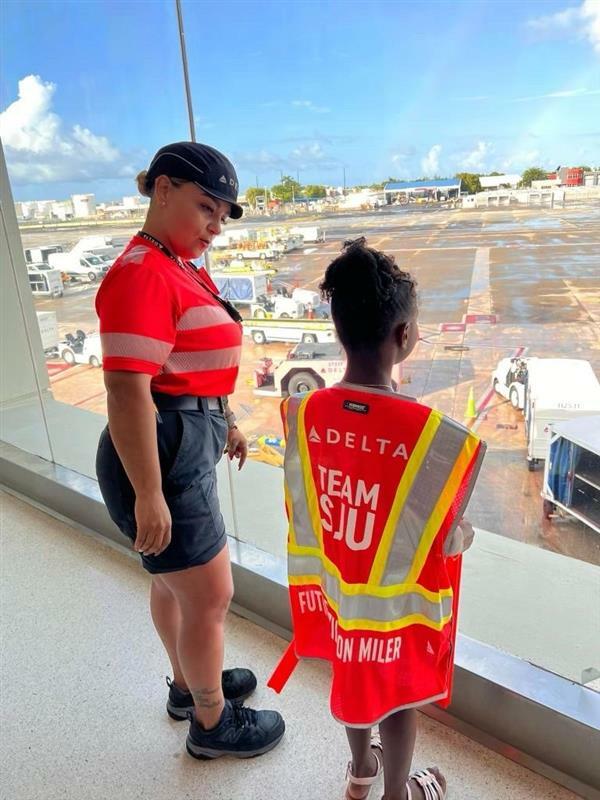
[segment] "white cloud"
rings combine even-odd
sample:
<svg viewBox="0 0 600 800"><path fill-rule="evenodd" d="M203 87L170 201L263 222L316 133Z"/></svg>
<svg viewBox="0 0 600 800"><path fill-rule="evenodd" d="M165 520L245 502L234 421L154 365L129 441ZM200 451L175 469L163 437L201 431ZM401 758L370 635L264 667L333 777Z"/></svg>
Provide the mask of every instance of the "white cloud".
<svg viewBox="0 0 600 800"><path fill-rule="evenodd" d="M495 150L491 143L483 141L479 141L472 151L458 157L458 163L460 167L467 171L485 171L487 168L487 164L489 156Z"/></svg>
<svg viewBox="0 0 600 800"><path fill-rule="evenodd" d="M594 89L590 90L586 88L578 88L576 89L559 90L540 95L519 97L513 99L509 102L522 102L545 99L559 99L579 97L600 95L600 89Z"/></svg>
<svg viewBox="0 0 600 800"><path fill-rule="evenodd" d="M552 35L557 37L574 35L589 41L595 51L600 55L600 0L584 0L580 6L571 6L553 14L531 19L527 24L530 29L544 36Z"/></svg>
<svg viewBox="0 0 600 800"><path fill-rule="evenodd" d="M293 100L291 105L298 108L302 108L306 109L315 113L330 113L331 109L327 107L315 105L312 101L308 100Z"/></svg>
<svg viewBox="0 0 600 800"><path fill-rule="evenodd" d="M596 52L600 55L600 0L585 0L581 8L581 12L589 27L586 32L586 36L591 43Z"/></svg>
<svg viewBox="0 0 600 800"><path fill-rule="evenodd" d="M535 149L525 150L517 151L505 158L502 164L502 169L505 170L515 169L520 172L529 167L538 165L541 157L540 151Z"/></svg>
<svg viewBox="0 0 600 800"><path fill-rule="evenodd" d="M341 162L325 150L319 141L307 139L300 143L290 151L282 153L267 149L256 151L236 153L234 159L236 166L255 172L262 173L266 171L284 171L294 176L297 170L304 171L314 169L321 171L328 171L339 168Z"/></svg>
<svg viewBox="0 0 600 800"><path fill-rule="evenodd" d="M39 76L29 75L18 82L18 98L0 113L0 131L6 151L7 159L12 179L17 183L23 184L65 181L91 180L101 178L129 177L134 174L133 166L126 164L119 150L105 137L98 135L78 124L66 131L62 120L52 109L53 99L57 88L55 84L43 81Z"/></svg>
<svg viewBox="0 0 600 800"><path fill-rule="evenodd" d="M424 176L431 178L439 173L439 158L442 148L441 144L437 144L432 146L426 157L421 160L421 165Z"/></svg>

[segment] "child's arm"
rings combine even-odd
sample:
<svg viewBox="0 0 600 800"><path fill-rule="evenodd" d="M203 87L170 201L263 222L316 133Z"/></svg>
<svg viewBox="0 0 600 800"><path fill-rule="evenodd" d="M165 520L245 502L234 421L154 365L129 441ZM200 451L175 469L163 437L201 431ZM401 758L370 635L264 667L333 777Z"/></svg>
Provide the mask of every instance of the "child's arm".
<svg viewBox="0 0 600 800"><path fill-rule="evenodd" d="M447 538L444 544L444 556L456 556L470 548L474 537L474 530L470 522L463 517L456 528Z"/></svg>

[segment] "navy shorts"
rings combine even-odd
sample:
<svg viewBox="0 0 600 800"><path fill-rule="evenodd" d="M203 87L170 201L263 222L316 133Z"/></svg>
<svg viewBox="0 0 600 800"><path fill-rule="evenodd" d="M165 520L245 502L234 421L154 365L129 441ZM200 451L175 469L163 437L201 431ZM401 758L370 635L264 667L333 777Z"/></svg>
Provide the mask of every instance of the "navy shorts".
<svg viewBox="0 0 600 800"><path fill-rule="evenodd" d="M222 456L227 442L228 426L221 411L162 411L157 414L157 439L161 470L163 492L172 517L171 543L161 554L153 556L141 555L144 568L152 574L177 571L210 562L226 545L226 532L218 501L215 467ZM100 437L96 461L96 472L102 496L112 519L123 533L133 541L137 538L134 512L135 494L114 446L107 425Z"/></svg>

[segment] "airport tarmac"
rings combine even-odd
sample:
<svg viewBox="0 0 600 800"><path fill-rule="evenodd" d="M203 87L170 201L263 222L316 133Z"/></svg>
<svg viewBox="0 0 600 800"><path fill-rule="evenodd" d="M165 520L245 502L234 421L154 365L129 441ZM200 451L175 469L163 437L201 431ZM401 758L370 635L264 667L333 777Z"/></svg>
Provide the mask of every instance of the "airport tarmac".
<svg viewBox="0 0 600 800"><path fill-rule="evenodd" d="M521 208L470 210L404 208L319 219L327 234L326 242L290 253L277 262L278 278L302 287L317 288L328 262L338 253L344 240L365 235L371 245L394 255L401 268L409 270L418 281L421 341L402 369L403 391L475 428L488 444L488 453L468 514L473 523L496 533L600 565L600 535L571 520L544 521L542 517L541 470L531 473L527 471L523 415L490 389L492 372L500 358L516 355L586 358L600 375L600 207L592 205L561 209ZM284 357L291 345L273 344L258 346L246 338L238 388L232 403L249 438L281 435L277 399L254 396L254 374L257 360L266 355L276 362ZM101 371L85 365L68 368L57 362L49 366L54 398L105 415L106 403ZM80 328L89 332L97 327L93 304L96 287L84 284L67 290L63 299L36 300L37 310L56 310L62 335ZM465 420L469 390L473 389L478 418ZM60 241L61 233L45 234L48 241ZM24 246L30 246L31 234L23 234ZM71 240L86 234L69 232Z"/></svg>

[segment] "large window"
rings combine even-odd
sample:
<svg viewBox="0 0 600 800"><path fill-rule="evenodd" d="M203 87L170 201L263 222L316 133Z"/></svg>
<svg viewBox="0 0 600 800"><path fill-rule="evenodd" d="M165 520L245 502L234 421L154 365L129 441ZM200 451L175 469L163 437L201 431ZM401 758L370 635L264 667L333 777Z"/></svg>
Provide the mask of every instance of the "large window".
<svg viewBox="0 0 600 800"><path fill-rule="evenodd" d="M198 139L226 151L239 171L246 218L225 227L208 256L213 277L246 318L242 368L232 405L251 446L251 459L242 474L222 462L219 482L229 533L279 557L285 554L282 466L284 447L278 404L287 393L334 383L345 366L318 286L326 267L347 239L364 236L415 276L419 284L421 342L397 375L402 391L472 427L488 442L488 455L467 515L481 531L465 562L461 631L580 682L600 679L599 621L596 588L600 563L600 534L585 516L550 500L544 474L552 425L585 415L597 427L600 405L582 406L579 378L566 361L578 358L600 375L598 250L600 243L598 138L589 122L600 110L591 77L597 70L596 29L580 10L562 25L551 2L507 9L503 3L443 3L433 18L419 4L360 3L182 3L194 119ZM95 442L107 416L93 297L109 266L142 223L148 206L137 194L134 178L162 143L190 138L175 3L161 0L149 4L91 2L79 4L5 3L1 130L20 233L0 264L8 314L3 440L92 477ZM563 394L536 420L535 401L541 380ZM593 522L600 500L589 470L586 492ZM541 379L533 360L556 359Z"/></svg>

